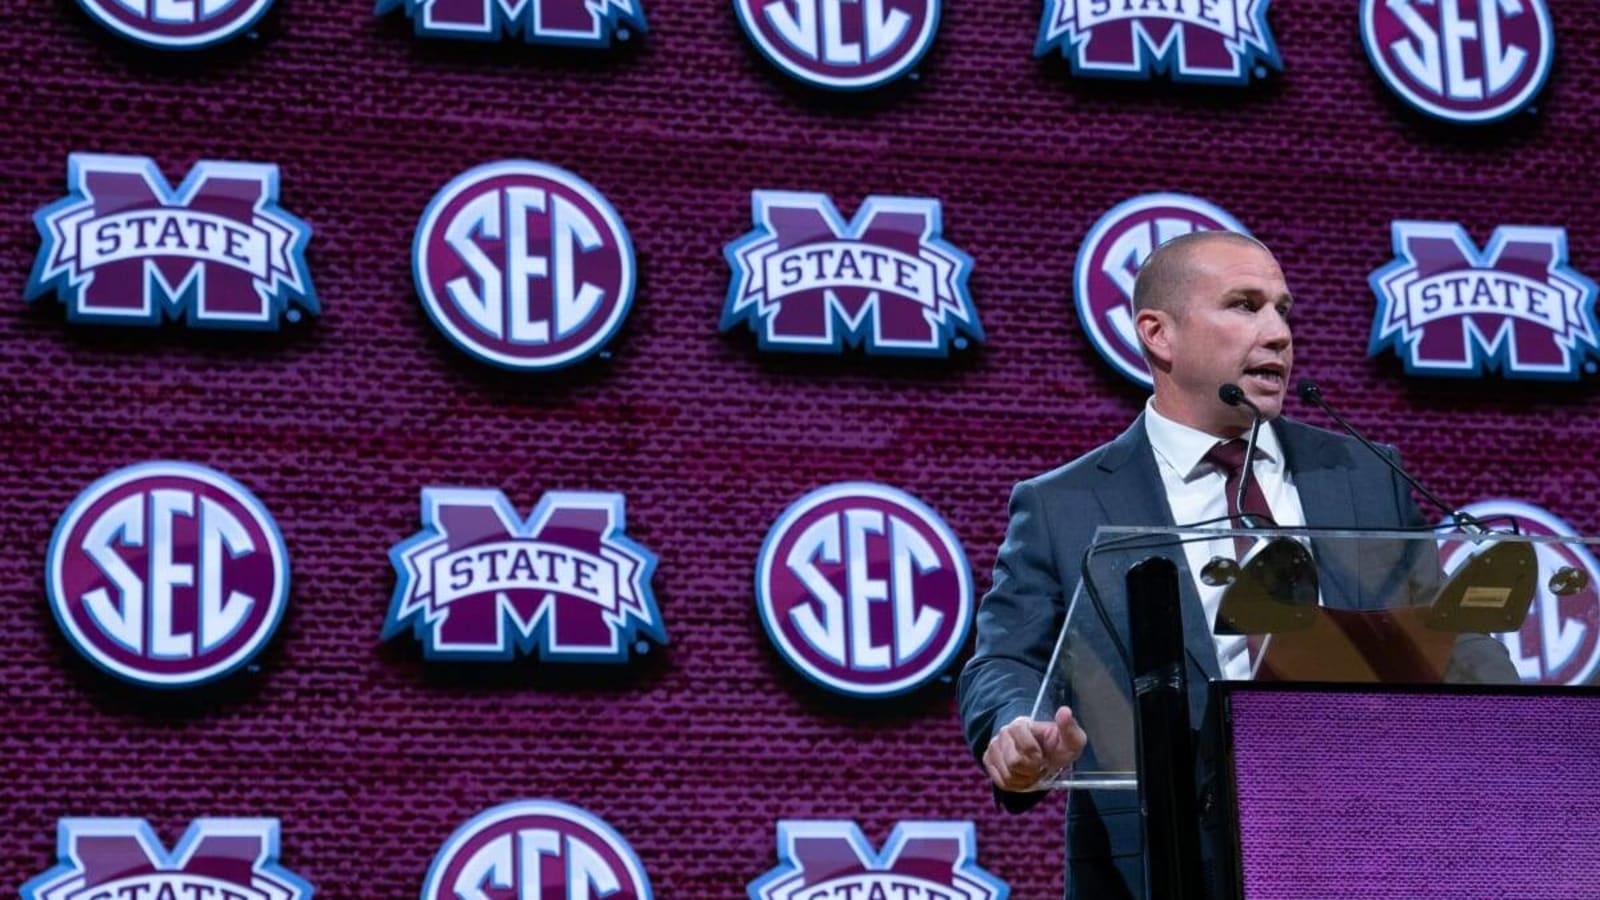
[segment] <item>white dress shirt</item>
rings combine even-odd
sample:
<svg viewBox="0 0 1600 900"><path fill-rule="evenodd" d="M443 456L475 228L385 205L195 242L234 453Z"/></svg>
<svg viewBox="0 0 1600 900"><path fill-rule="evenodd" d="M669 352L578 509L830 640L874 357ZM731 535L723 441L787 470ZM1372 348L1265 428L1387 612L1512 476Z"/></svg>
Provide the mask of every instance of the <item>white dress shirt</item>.
<svg viewBox="0 0 1600 900"><path fill-rule="evenodd" d="M1180 526L1228 516L1224 471L1202 458L1222 439L1164 417L1156 410L1153 397L1146 405L1145 423L1174 522ZM1303 506L1286 466L1276 431L1268 424L1261 428L1252 461L1253 473L1278 527L1296 527L1305 525ZM1214 627L1223 588L1206 585L1198 576L1203 566L1215 556L1235 556L1230 536L1210 541L1191 541L1182 546L1205 614L1208 631ZM1214 637L1223 678L1245 680L1252 676L1244 636L1218 636ZM1226 520L1201 528L1229 528Z"/></svg>

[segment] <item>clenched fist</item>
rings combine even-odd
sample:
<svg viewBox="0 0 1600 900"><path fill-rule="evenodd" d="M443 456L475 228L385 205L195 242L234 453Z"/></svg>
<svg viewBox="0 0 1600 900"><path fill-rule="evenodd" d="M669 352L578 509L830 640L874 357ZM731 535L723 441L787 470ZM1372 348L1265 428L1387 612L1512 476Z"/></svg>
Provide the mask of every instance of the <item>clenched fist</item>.
<svg viewBox="0 0 1600 900"><path fill-rule="evenodd" d="M983 764L994 785L1002 790L1016 792L1028 790L1047 777L1052 777L1070 766L1082 752L1087 742L1087 735L1075 721L1070 708L1062 707L1056 711L1053 721L1036 721L1026 716L1020 716L1007 724L992 738L984 754Z"/></svg>

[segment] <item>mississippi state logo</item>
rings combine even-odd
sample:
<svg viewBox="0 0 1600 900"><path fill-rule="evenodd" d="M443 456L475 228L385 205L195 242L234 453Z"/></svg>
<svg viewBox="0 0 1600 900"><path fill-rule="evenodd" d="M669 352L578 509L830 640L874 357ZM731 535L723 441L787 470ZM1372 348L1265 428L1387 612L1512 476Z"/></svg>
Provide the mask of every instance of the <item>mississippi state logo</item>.
<svg viewBox="0 0 1600 900"><path fill-rule="evenodd" d="M664 644L667 640L650 584L657 558L625 536L624 499L619 493L547 492L525 522L499 490L429 487L422 491L422 531L390 550L398 581L382 637L386 640L408 629L416 633L429 659L506 661L537 648L540 658L552 661L621 663L646 647L631 644L637 634Z"/></svg>
<svg viewBox="0 0 1600 900"><path fill-rule="evenodd" d="M854 821L787 820L777 824L779 866L748 885L748 900L821 900L825 898L853 898L867 900L1007 900L1009 887L977 864L975 829L971 822L957 821L905 822L897 824L881 853L875 853Z"/></svg>
<svg viewBox="0 0 1600 900"><path fill-rule="evenodd" d="M858 345L869 354L946 356L950 345L962 348L984 336L966 284L973 264L966 254L943 241L939 201L930 198L867 197L852 222L846 223L826 195L758 190L752 193L754 230L724 248L732 276L720 327L725 332L744 322L756 333L761 350L839 354L846 344Z"/></svg>
<svg viewBox="0 0 1600 900"><path fill-rule="evenodd" d="M1523 682L1576 685L1592 683L1600 660L1600 561L1582 545L1551 543L1533 544L1538 561L1537 593L1520 631L1494 635L1505 644ZM1513 521L1523 535L1576 537L1580 536L1566 521L1537 506L1515 500L1493 499L1470 504L1464 511L1500 530L1509 529ZM1454 573L1471 557L1476 545L1465 541L1441 541L1441 560L1446 573ZM1578 589L1561 595L1550 590L1552 576L1565 566L1587 576L1587 582Z"/></svg>
<svg viewBox="0 0 1600 900"><path fill-rule="evenodd" d="M816 87L849 91L873 89L908 73L930 48L939 20L940 0L733 0L741 26L762 55L790 77Z"/></svg>
<svg viewBox="0 0 1600 900"><path fill-rule="evenodd" d="M190 463L159 461L128 466L93 483L71 504L56 527L48 552L47 593L51 609L73 648L101 669L132 683L155 688L184 687L221 678L245 664L269 641L283 616L289 592L289 559L279 530L258 498L221 472Z"/></svg>
<svg viewBox="0 0 1600 900"><path fill-rule="evenodd" d="M160 50L193 50L215 45L247 31L266 13L273 0L77 0L87 13L101 25L123 38Z"/></svg>
<svg viewBox="0 0 1600 900"><path fill-rule="evenodd" d="M758 612L770 638L786 661L821 686L846 695L873 698L905 693L931 680L952 660L967 637L972 610L971 579L967 559L954 533L932 510L901 490L870 483L840 483L813 491L786 510L768 534L760 552L756 580Z"/></svg>
<svg viewBox="0 0 1600 900"><path fill-rule="evenodd" d="M614 209L591 185L569 172L540 162L509 160L479 166L456 177L433 198L420 221L412 247L415 285L428 316L454 344L480 360L514 370L544 370L570 365L594 353L617 331L631 306L635 283L635 260L631 239Z"/></svg>
<svg viewBox="0 0 1600 900"><path fill-rule="evenodd" d="M152 828L141 818L67 818L58 821L58 865L21 885L22 900L112 900L116 898L143 898L147 900L188 900L195 897L216 900L311 900L314 887L279 864L279 822L274 819L200 819L193 822L173 850L168 854Z"/></svg>
<svg viewBox="0 0 1600 900"><path fill-rule="evenodd" d="M546 900L651 900L652 891L641 861L625 840L603 820L577 807L550 800L517 801L487 810L459 828L435 857L427 876L420 900L457 900L461 898L524 897Z"/></svg>
<svg viewBox="0 0 1600 900"><path fill-rule="evenodd" d="M1503 120L1527 106L1547 81L1553 61L1554 30L1544 0L1361 0L1362 38L1369 58L1384 84L1409 105L1428 115L1450 122L1473 124Z"/></svg>
<svg viewBox="0 0 1600 900"><path fill-rule="evenodd" d="M199 161L174 192L150 158L77 153L68 157L69 196L36 212L35 221L43 242L23 296L30 301L54 292L64 304L70 321L101 324L156 325L169 318L200 328L274 330L282 318L297 322L303 313L319 312L304 255L311 228L278 206L278 169L272 164Z"/></svg>
<svg viewBox="0 0 1600 900"><path fill-rule="evenodd" d="M375 13L382 16L398 8L412 19L417 36L487 41L495 41L507 37L519 37L527 43L585 47L607 47L614 39L627 40L630 36L629 29L641 33L646 31L645 19L638 0L377 0Z"/></svg>
<svg viewBox="0 0 1600 900"><path fill-rule="evenodd" d="M1439 222L1396 221L1391 224L1395 260L1372 274L1369 279L1378 304L1369 346L1369 356L1391 348L1404 360L1408 374L1440 376L1474 376L1497 370L1507 378L1576 380L1586 356L1600 352L1595 314L1596 286L1591 280L1568 267L1565 229L1552 227L1499 227L1481 254L1460 224Z"/></svg>
<svg viewBox="0 0 1600 900"><path fill-rule="evenodd" d="M1133 288L1138 270L1156 247L1176 237L1196 231L1221 230L1250 234L1231 214L1200 198L1176 193L1154 193L1128 199L1105 214L1094 224L1077 253L1074 274L1074 294L1078 317L1093 348L1122 375L1147 388L1153 384L1134 325L1132 304Z"/></svg>
<svg viewBox="0 0 1600 900"><path fill-rule="evenodd" d="M1047 0L1034 55L1043 56L1057 50L1069 61L1075 75L1144 79L1165 71L1174 81L1242 85L1265 74L1263 67L1282 68L1266 18L1270 0Z"/></svg>

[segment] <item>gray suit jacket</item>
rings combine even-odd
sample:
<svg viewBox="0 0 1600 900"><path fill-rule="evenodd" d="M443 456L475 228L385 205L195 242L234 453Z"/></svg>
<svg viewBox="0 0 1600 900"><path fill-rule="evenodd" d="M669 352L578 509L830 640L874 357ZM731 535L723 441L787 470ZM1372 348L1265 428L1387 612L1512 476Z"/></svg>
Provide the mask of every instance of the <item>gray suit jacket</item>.
<svg viewBox="0 0 1600 900"><path fill-rule="evenodd" d="M996 729L1020 715L1029 715L1065 616L1065 607L1080 579L1083 554L1101 525L1173 526L1172 516L1141 415L1120 437L1053 471L1017 484L1012 493L1007 535L997 555L992 587L979 606L976 651L960 676L960 707L966 737L974 755L980 758ZM1373 529L1426 525L1404 482L1354 439L1279 418L1274 424L1309 527ZM1068 898L1141 896L1142 836L1135 792L1073 791L1067 813ZM1394 594L1412 580L1436 576L1437 559L1416 559L1417 544L1396 544L1392 559L1372 558L1373 549L1340 543L1320 542L1311 548L1323 570L1361 574L1321 584L1323 602L1330 607L1371 608L1393 605ZM1215 646L1186 566L1180 573L1191 723L1196 729L1204 722L1208 680L1219 677ZM1461 680L1515 680L1504 648L1490 638L1459 644L1450 677ZM1200 808L1216 820L1209 760L1203 754L1199 774ZM996 794L1003 805L1017 812L1044 796ZM1112 608L1108 611L1126 646L1126 609ZM1095 766L1093 734L1081 766ZM1126 683L1097 689L1128 691Z"/></svg>

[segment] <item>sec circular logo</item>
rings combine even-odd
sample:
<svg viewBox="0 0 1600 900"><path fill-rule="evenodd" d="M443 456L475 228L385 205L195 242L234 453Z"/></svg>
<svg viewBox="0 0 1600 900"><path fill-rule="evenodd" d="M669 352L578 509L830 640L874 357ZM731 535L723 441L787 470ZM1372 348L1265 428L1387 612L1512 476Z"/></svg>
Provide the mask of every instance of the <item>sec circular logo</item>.
<svg viewBox="0 0 1600 900"><path fill-rule="evenodd" d="M513 370L546 370L571 365L598 351L619 329L631 306L636 282L635 256L629 235L616 211L597 190L576 175L546 163L511 159L476 167L456 177L433 198L421 219L412 244L415 287L429 318L454 344L480 360Z"/></svg>
<svg viewBox="0 0 1600 900"><path fill-rule="evenodd" d="M1580 545L1545 543L1534 545L1539 567L1537 593L1520 631L1494 635L1506 646L1523 682L1574 685L1591 683L1600 661L1600 564L1593 554ZM1467 505L1463 511L1502 531L1514 521L1522 535L1575 537L1579 535L1567 522L1538 506L1510 499L1491 499ZM1587 584L1581 589L1561 597L1548 588L1553 574L1564 567L1571 567L1587 575ZM1475 545L1462 541L1441 541L1441 562L1446 573L1453 573L1470 557Z"/></svg>
<svg viewBox="0 0 1600 900"><path fill-rule="evenodd" d="M158 49L188 50L204 48L233 38L253 26L270 7L272 0L78 0L81 6L100 24L124 38Z"/></svg>
<svg viewBox="0 0 1600 900"><path fill-rule="evenodd" d="M1195 231L1222 230L1250 234L1240 222L1221 208L1200 198L1177 193L1152 193L1131 198L1108 211L1093 225L1077 253L1074 275L1074 297L1079 320L1092 346L1118 373L1147 388L1153 384L1134 325L1132 297L1136 273L1154 249L1167 241Z"/></svg>
<svg viewBox="0 0 1600 900"><path fill-rule="evenodd" d="M426 877L420 900L455 900L474 897L531 897L546 900L586 900L603 897L607 900L650 900L652 892L642 864L628 843L603 820L577 807L547 799L511 802L483 812L460 827L437 854Z"/></svg>
<svg viewBox="0 0 1600 900"><path fill-rule="evenodd" d="M819 685L842 694L869 698L891 696L913 690L939 674L961 649L969 630L973 604L969 564L955 534L931 509L905 492L876 483L841 483L814 490L788 508L766 536L757 565L756 592L759 615L772 642L787 662Z"/></svg>
<svg viewBox="0 0 1600 900"><path fill-rule="evenodd" d="M98 667L131 683L158 688L179 688L222 678L250 660L271 638L284 614L289 588L289 561L282 537L264 506L243 486L220 472L191 463L159 461L128 466L96 481L71 504L58 523L48 550L47 593L51 609L72 646Z"/></svg>
<svg viewBox="0 0 1600 900"><path fill-rule="evenodd" d="M1501 120L1523 109L1538 94L1549 76L1553 59L1554 31L1545 0L1361 0L1361 30L1366 51L1381 80L1405 102L1425 114L1451 122L1474 124Z"/></svg>
<svg viewBox="0 0 1600 900"><path fill-rule="evenodd" d="M909 72L930 48L939 20L939 0L733 0L739 22L760 53L790 77L817 87L841 90L864 90L881 86Z"/></svg>

